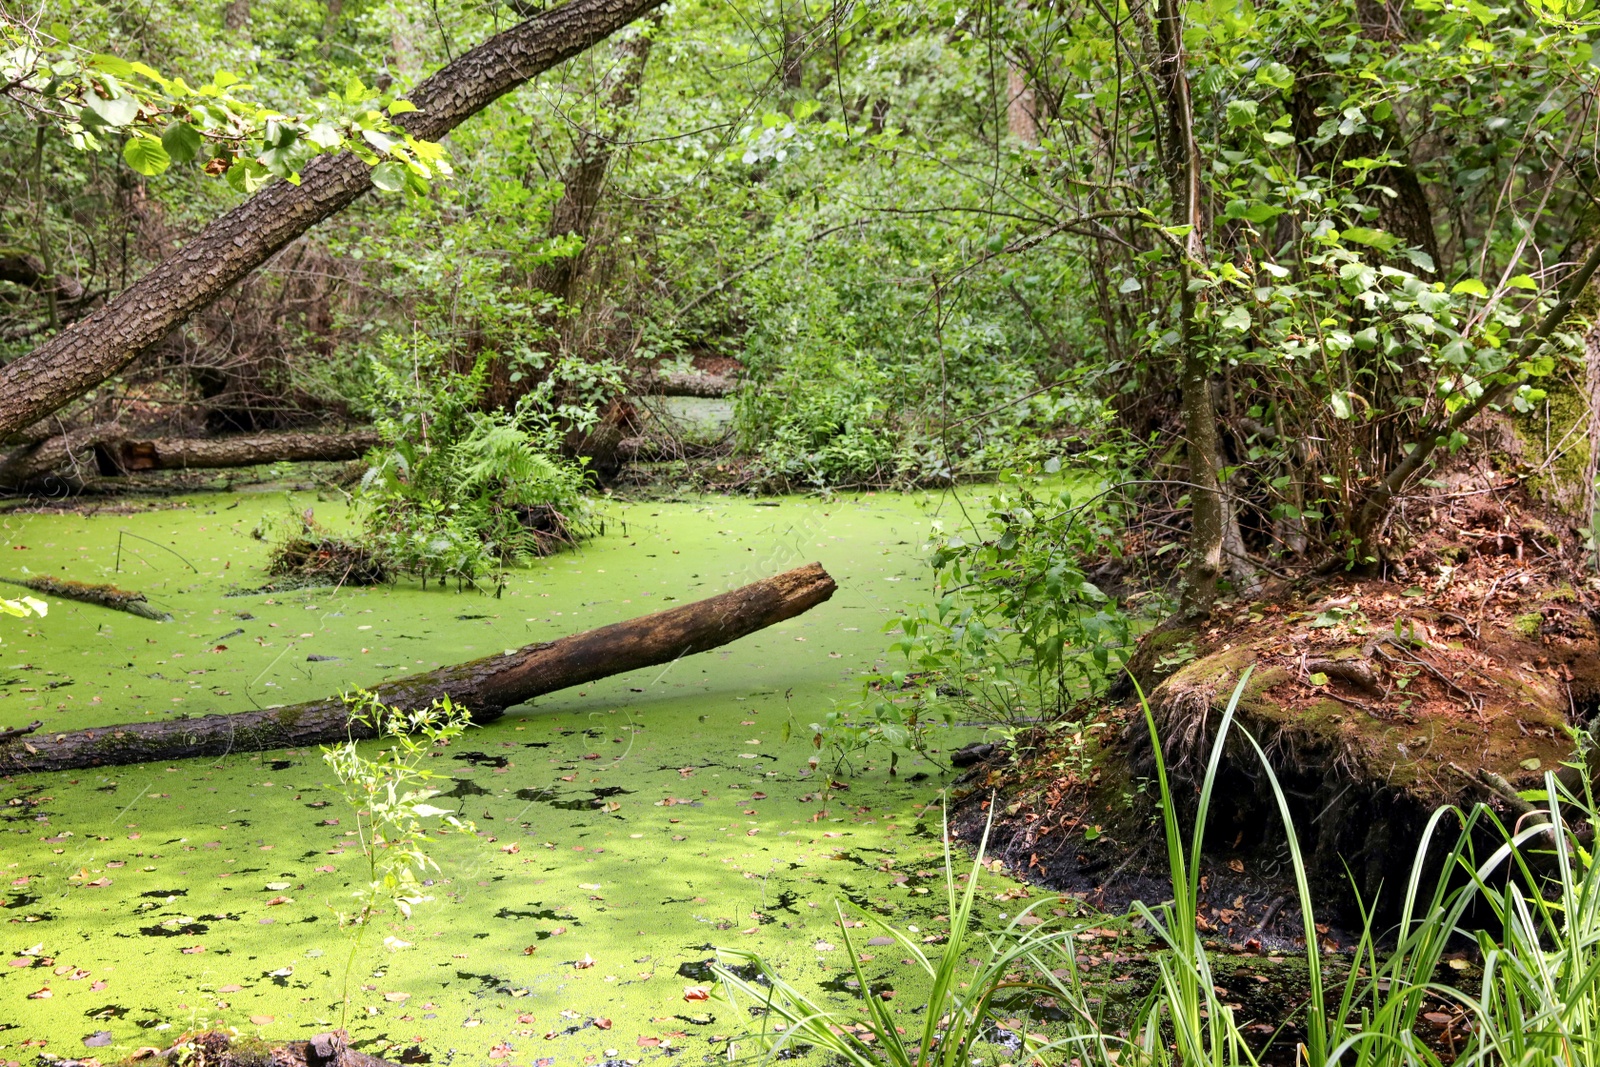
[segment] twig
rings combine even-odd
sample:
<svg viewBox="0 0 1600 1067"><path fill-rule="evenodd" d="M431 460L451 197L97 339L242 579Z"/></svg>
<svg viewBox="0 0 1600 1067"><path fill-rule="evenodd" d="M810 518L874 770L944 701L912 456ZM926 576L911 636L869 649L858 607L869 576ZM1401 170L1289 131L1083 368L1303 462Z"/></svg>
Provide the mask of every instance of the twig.
<svg viewBox="0 0 1600 1067"><path fill-rule="evenodd" d="M42 720L36 720L25 727L11 727L0 729L0 743L4 743L14 739L34 732L43 725Z"/></svg>

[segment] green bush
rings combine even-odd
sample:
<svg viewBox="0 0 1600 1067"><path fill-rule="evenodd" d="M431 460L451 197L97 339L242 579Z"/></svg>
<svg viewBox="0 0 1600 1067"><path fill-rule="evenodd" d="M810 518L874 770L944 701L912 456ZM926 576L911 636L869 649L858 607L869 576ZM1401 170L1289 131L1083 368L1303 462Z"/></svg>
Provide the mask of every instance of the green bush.
<svg viewBox="0 0 1600 1067"><path fill-rule="evenodd" d="M560 457L561 427L574 421L571 413L549 403L558 383L553 376L522 398L511 412L482 410L479 405L489 367L489 356L480 356L469 372L459 372L419 341L412 355L417 372L409 375L397 370L394 361L375 360L377 427L383 442L369 457L371 466L361 482L362 519L374 550L392 570L459 586L527 562L589 532L589 512L584 495L586 476L582 462Z"/></svg>

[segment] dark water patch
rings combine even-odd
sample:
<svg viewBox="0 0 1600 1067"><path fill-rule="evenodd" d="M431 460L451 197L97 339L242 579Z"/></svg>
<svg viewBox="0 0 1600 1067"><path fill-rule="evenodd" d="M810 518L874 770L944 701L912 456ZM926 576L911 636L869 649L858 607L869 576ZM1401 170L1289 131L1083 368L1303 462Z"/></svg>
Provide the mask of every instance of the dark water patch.
<svg viewBox="0 0 1600 1067"><path fill-rule="evenodd" d="M186 924L167 925L163 924L142 927L138 930L142 935L152 937L181 937L198 936L206 934L209 930L209 924L198 922Z"/></svg>
<svg viewBox="0 0 1600 1067"><path fill-rule="evenodd" d="M440 794L444 797L460 799L478 795L490 795L490 791L480 786L469 778L455 779L456 785L453 790Z"/></svg>
<svg viewBox="0 0 1600 1067"><path fill-rule="evenodd" d="M546 921L569 923L575 926L579 926L583 924L571 916L559 914L548 908L540 908L537 902L531 902L528 907L535 910L521 911L508 908L501 908L494 917L504 919L534 919Z"/></svg>
<svg viewBox="0 0 1600 1067"><path fill-rule="evenodd" d="M785 1046L776 1053L775 1058L779 1060L790 1060L802 1058L814 1050L814 1046L801 1043L793 1043Z"/></svg>
<svg viewBox="0 0 1600 1067"><path fill-rule="evenodd" d="M8 898L0 898L0 906L9 909L13 909L25 907L36 902L40 899L38 895L32 894L21 894Z"/></svg>
<svg viewBox="0 0 1600 1067"><path fill-rule="evenodd" d="M634 791L618 786L607 786L588 790L597 799L603 799L621 795L631 795Z"/></svg>
<svg viewBox="0 0 1600 1067"><path fill-rule="evenodd" d="M170 890L152 890L140 893L139 896L146 898L158 898L181 897L187 895L188 889L172 889Z"/></svg>
<svg viewBox="0 0 1600 1067"><path fill-rule="evenodd" d="M491 618L486 614L462 614L455 617L457 621L470 621Z"/></svg>
<svg viewBox="0 0 1600 1067"><path fill-rule="evenodd" d="M287 769L296 765L293 761L285 759L273 759L268 764L268 769L275 771L279 771Z"/></svg>
<svg viewBox="0 0 1600 1067"><path fill-rule="evenodd" d="M693 960L682 963L675 971L678 975L698 984L705 984L715 982L716 976L712 969L712 965L718 962L715 955L702 960ZM746 981L766 985L771 984L758 965L753 963L744 965L730 966L724 965L725 969Z"/></svg>
<svg viewBox="0 0 1600 1067"><path fill-rule="evenodd" d="M716 1023L716 1017L708 1012L703 1014L695 1015L678 1014L673 1017L689 1025L698 1026L708 1026Z"/></svg>
<svg viewBox="0 0 1600 1067"><path fill-rule="evenodd" d="M491 993L503 993L509 995L512 991L509 980L490 974L477 974L461 970L456 970L456 977L465 981L476 982L479 988L474 993L478 996L485 996Z"/></svg>
<svg viewBox="0 0 1600 1067"><path fill-rule="evenodd" d="M508 758L503 755L493 755L479 751L468 752L453 754L452 759L468 762L476 766L488 766L498 769L508 767Z"/></svg>
<svg viewBox="0 0 1600 1067"><path fill-rule="evenodd" d="M420 1045L413 1045L401 1051L396 1058L399 1063L408 1065L421 1064L427 1064L432 1062L431 1054L422 1049Z"/></svg>
<svg viewBox="0 0 1600 1067"><path fill-rule="evenodd" d="M118 783L112 782L96 788L96 792L108 793L115 792L118 788Z"/></svg>
<svg viewBox="0 0 1600 1067"><path fill-rule="evenodd" d="M546 748L551 747L552 742L544 741L539 742L525 742L522 747L529 748Z"/></svg>
<svg viewBox="0 0 1600 1067"><path fill-rule="evenodd" d="M106 1020L125 1017L129 1011L127 1007L116 1004L110 1004L91 1009L83 1013L85 1017L100 1020Z"/></svg>
<svg viewBox="0 0 1600 1067"><path fill-rule="evenodd" d="M779 895L774 906L776 910L782 910L795 914L799 914L794 906L798 901L798 894L791 890L783 890Z"/></svg>

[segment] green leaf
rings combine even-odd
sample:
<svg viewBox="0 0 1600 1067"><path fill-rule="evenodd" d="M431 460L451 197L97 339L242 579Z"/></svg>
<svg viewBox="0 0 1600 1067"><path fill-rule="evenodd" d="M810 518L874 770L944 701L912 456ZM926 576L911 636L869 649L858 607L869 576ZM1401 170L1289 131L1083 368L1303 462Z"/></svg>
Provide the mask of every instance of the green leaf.
<svg viewBox="0 0 1600 1067"><path fill-rule="evenodd" d="M96 54L89 57L85 65L104 72L119 78L127 78L134 75L135 69L132 63L120 57L106 54Z"/></svg>
<svg viewBox="0 0 1600 1067"><path fill-rule="evenodd" d="M213 77L213 85L218 89L224 90L232 86L241 84L242 79L231 72L223 70L218 70Z"/></svg>
<svg viewBox="0 0 1600 1067"><path fill-rule="evenodd" d="M1344 240L1386 251L1391 250L1400 243L1398 238L1384 230L1357 226L1343 230L1340 235Z"/></svg>
<svg viewBox="0 0 1600 1067"><path fill-rule="evenodd" d="M257 191L270 179L271 175L263 165L251 159L239 159L229 169L226 175L228 183L239 192L249 195Z"/></svg>
<svg viewBox="0 0 1600 1067"><path fill-rule="evenodd" d="M155 176L165 171L173 161L161 141L148 137L134 137L127 141L123 149L123 157L130 167L139 173L148 176Z"/></svg>
<svg viewBox="0 0 1600 1067"><path fill-rule="evenodd" d="M1353 408L1348 394L1343 391L1335 391L1330 394L1329 403L1335 417L1341 420L1349 420L1353 414Z"/></svg>
<svg viewBox="0 0 1600 1067"><path fill-rule="evenodd" d="M172 161L181 164L187 164L197 157L203 144L201 136L188 122L176 121L167 127L161 136L161 144Z"/></svg>
<svg viewBox="0 0 1600 1067"><path fill-rule="evenodd" d="M86 108L108 126L117 127L126 126L137 118L139 108L138 101L125 94L112 99L103 98L90 90L84 96Z"/></svg>
<svg viewBox="0 0 1600 1067"><path fill-rule="evenodd" d="M1294 87L1295 76L1292 70L1282 63L1271 62L1257 69L1255 80L1256 84L1274 88L1286 93Z"/></svg>
<svg viewBox="0 0 1600 1067"><path fill-rule="evenodd" d="M408 100L400 99L392 102L386 110L388 114L392 117L411 112L415 112L419 110L417 106Z"/></svg>
<svg viewBox="0 0 1600 1067"><path fill-rule="evenodd" d="M1142 285L1138 279L1130 276L1124 279L1118 286L1118 293L1127 294L1138 291L1142 289Z"/></svg>
<svg viewBox="0 0 1600 1067"><path fill-rule="evenodd" d="M1249 331L1252 325L1252 318L1249 311L1246 307L1240 305L1232 308L1221 321L1222 328L1244 333Z"/></svg>
<svg viewBox="0 0 1600 1067"><path fill-rule="evenodd" d="M1489 296L1489 291L1484 284L1476 279L1465 279L1452 286L1451 294L1460 294L1465 293L1485 297Z"/></svg>
<svg viewBox="0 0 1600 1067"><path fill-rule="evenodd" d="M1255 100L1237 100L1226 103L1226 115L1229 125L1242 127L1253 125L1257 116L1258 104Z"/></svg>
<svg viewBox="0 0 1600 1067"><path fill-rule="evenodd" d="M1322 672L1315 672L1310 674L1308 679L1311 685L1316 686L1324 686L1328 684L1329 678L1327 674Z"/></svg>
<svg viewBox="0 0 1600 1067"><path fill-rule="evenodd" d="M372 169L371 179L375 187L385 192L398 192L406 186L406 171L398 162L389 161L380 164Z"/></svg>
<svg viewBox="0 0 1600 1067"><path fill-rule="evenodd" d="M1295 144L1294 136L1286 131L1275 130L1263 133L1263 140L1272 145L1280 147L1286 147Z"/></svg>

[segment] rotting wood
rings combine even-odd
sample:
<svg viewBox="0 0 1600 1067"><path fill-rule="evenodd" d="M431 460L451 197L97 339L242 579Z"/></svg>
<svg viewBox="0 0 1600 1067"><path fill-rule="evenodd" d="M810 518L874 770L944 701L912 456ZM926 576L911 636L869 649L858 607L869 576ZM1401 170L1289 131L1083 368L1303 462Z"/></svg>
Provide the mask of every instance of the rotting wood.
<svg viewBox="0 0 1600 1067"><path fill-rule="evenodd" d="M723 398L734 394L738 388L738 381L726 376L674 370L670 371L653 371L641 376L634 385L641 395L707 398Z"/></svg>
<svg viewBox="0 0 1600 1067"><path fill-rule="evenodd" d="M28 579L0 577L0 583L26 588L50 597L95 605L128 613L157 622L171 622L173 616L150 605L145 594L124 590L110 584L93 584L42 576Z"/></svg>
<svg viewBox="0 0 1600 1067"><path fill-rule="evenodd" d="M719 646L800 614L829 599L837 586L819 563L812 563L704 600L517 650L390 681L372 688L384 703L410 710L445 696L469 710L476 724L497 720L507 709L541 695L644 667L655 666ZM330 698L285 707L153 722L148 721L37 736L32 740L0 745L0 773L13 774L164 760L313 745L372 736L370 730L354 727L342 698Z"/></svg>
<svg viewBox="0 0 1600 1067"><path fill-rule="evenodd" d="M115 476L146 471L233 468L281 462L357 460L381 441L376 431L366 427L336 432L300 431L190 438L129 436L112 424L78 429L20 449L0 465L0 486L18 489L53 475L89 480L96 476Z"/></svg>
<svg viewBox="0 0 1600 1067"><path fill-rule="evenodd" d="M343 461L358 459L381 442L376 430L364 428L338 433L303 432L221 436L212 438L129 438L102 443L96 451L100 454L102 474L151 470L216 469L249 466L276 462Z"/></svg>

